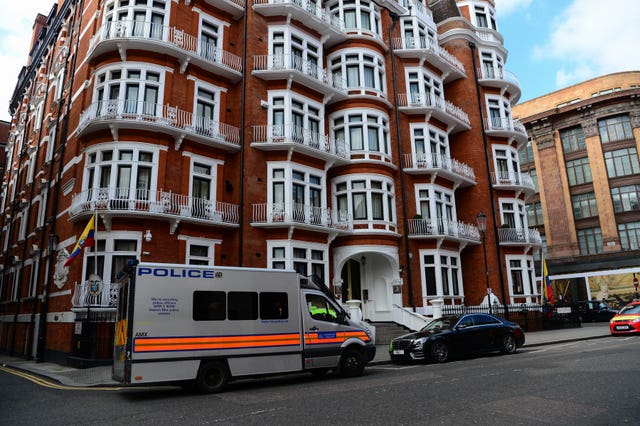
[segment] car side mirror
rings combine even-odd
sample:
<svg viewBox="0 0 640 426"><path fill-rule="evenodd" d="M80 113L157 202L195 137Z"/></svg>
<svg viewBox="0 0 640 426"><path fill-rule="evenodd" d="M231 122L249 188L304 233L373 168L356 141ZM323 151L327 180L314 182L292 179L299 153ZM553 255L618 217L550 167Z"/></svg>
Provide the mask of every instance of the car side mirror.
<svg viewBox="0 0 640 426"><path fill-rule="evenodd" d="M458 330L466 328L468 326L465 324L460 324L456 326L456 330Z"/></svg>

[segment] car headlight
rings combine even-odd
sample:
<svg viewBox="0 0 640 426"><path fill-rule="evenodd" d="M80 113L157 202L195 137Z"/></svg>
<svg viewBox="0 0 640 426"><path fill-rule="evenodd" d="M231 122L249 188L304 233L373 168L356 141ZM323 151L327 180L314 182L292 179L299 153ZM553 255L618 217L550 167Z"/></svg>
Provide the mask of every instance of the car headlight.
<svg viewBox="0 0 640 426"><path fill-rule="evenodd" d="M415 339L412 342L412 346L415 347L419 347L423 345L427 340L427 338L426 337L423 337Z"/></svg>
<svg viewBox="0 0 640 426"><path fill-rule="evenodd" d="M632 324L639 324L640 322L640 317L639 317L635 319L629 322Z"/></svg>

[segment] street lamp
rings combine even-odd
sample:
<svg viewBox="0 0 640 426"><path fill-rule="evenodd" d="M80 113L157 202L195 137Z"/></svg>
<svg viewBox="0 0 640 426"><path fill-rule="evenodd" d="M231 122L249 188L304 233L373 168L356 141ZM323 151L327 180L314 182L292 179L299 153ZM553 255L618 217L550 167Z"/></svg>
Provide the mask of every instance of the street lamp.
<svg viewBox="0 0 640 426"><path fill-rule="evenodd" d="M492 314L491 299L491 289L489 285L489 276L487 260L486 245L485 236L487 221L486 215L482 211L476 217L478 228L481 234L482 240L484 258L485 272L485 276L487 296L487 300L489 307L489 313Z"/></svg>

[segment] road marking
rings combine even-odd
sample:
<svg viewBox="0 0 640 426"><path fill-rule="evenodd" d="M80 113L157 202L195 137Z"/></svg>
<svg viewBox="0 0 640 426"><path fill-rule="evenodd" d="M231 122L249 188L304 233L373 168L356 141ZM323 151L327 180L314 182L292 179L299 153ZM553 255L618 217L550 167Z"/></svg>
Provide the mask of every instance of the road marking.
<svg viewBox="0 0 640 426"><path fill-rule="evenodd" d="M0 370L16 376L21 377L41 386L54 389L62 390L107 391L122 390L122 387L93 387L71 386L63 385L26 372L5 366L0 366Z"/></svg>

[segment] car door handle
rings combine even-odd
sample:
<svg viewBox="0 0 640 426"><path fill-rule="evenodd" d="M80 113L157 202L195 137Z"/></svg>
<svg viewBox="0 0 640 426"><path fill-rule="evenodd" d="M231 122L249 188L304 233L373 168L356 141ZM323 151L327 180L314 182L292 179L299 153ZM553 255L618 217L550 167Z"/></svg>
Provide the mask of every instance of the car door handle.
<svg viewBox="0 0 640 426"><path fill-rule="evenodd" d="M318 331L319 329L319 328L315 326L313 327L312 327L308 330L313 331Z"/></svg>

